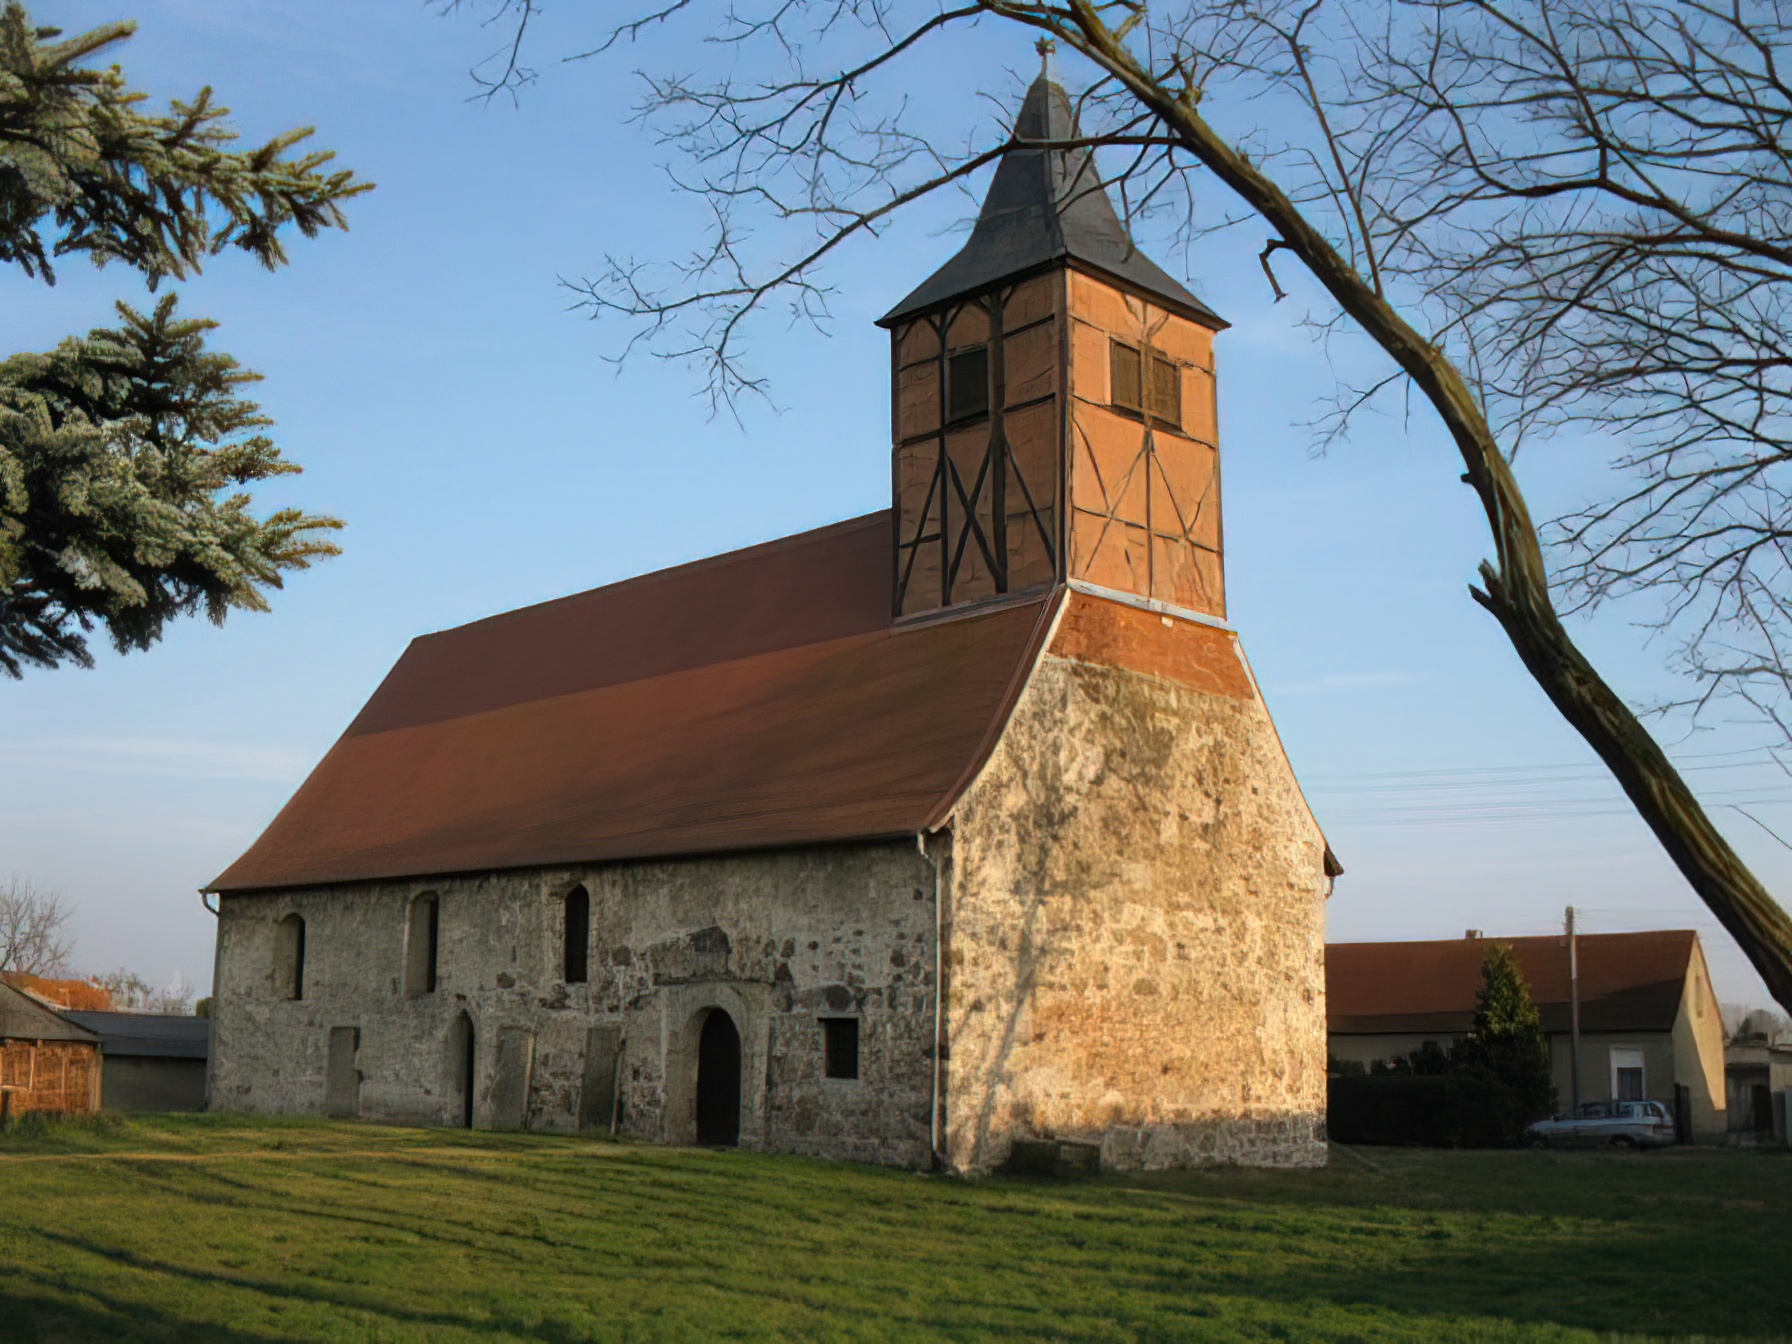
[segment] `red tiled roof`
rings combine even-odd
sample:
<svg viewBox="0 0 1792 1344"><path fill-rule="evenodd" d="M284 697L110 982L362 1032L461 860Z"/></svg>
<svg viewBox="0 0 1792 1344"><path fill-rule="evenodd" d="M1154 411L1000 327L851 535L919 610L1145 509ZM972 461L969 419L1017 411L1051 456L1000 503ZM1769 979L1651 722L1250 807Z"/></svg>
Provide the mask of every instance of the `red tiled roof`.
<svg viewBox="0 0 1792 1344"><path fill-rule="evenodd" d="M112 1009L112 998L107 990L89 981L74 979L49 979L21 972L0 972L0 981L26 992L60 1009L73 1009L91 1011L106 1011Z"/></svg>
<svg viewBox="0 0 1792 1344"><path fill-rule="evenodd" d="M1566 936L1492 939L1336 944L1326 948L1328 1027L1333 1034L1364 1034L1468 1031L1488 944L1497 941L1510 946L1541 1010L1546 1031L1568 1031L1570 989ZM1577 942L1583 1031L1670 1030L1677 1014L1690 961L1697 952L1697 934L1689 930L1580 935Z"/></svg>
<svg viewBox="0 0 1792 1344"><path fill-rule="evenodd" d="M1040 646L1059 597L1045 594L982 614L892 630L890 622L890 520L887 511L417 638L344 734L252 847L211 884L225 892L358 880L816 843L912 833L941 819L991 748Z"/></svg>

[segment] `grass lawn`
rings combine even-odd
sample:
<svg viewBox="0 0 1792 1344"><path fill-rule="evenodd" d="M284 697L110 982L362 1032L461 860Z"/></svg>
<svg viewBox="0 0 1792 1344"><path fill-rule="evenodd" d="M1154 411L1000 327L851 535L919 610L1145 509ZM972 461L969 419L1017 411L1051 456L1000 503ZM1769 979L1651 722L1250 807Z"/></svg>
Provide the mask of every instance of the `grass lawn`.
<svg viewBox="0 0 1792 1344"><path fill-rule="evenodd" d="M1061 1183L952 1180L789 1158L663 1149L581 1139L209 1117L169 1117L0 1137L0 1341L505 1340L1399 1340L1792 1339L1792 1154L1680 1151L1646 1155L1335 1150L1331 1169L1301 1174L1226 1170Z"/></svg>

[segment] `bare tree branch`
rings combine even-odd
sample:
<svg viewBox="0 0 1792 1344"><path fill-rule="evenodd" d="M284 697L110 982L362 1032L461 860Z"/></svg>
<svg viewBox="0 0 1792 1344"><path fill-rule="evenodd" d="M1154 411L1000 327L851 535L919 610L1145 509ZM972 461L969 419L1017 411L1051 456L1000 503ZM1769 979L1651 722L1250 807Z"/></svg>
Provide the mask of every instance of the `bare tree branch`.
<svg viewBox="0 0 1792 1344"><path fill-rule="evenodd" d="M1769 471L1785 458L1784 397L1792 324L1779 293L1792 250L1792 205L1782 133L1792 102L1776 64L1786 34L1770 1L1719 9L1700 0L1267 0L974 0L952 10L924 0L695 0L643 12L637 23L692 19L731 56L725 73L650 81L638 114L686 169L675 181L707 202L712 220L706 244L658 286L639 265L615 263L580 291L591 309L634 324L627 348L702 363L716 405L763 387L741 364L746 321L781 294L795 319L826 321L826 294L815 268L844 242L990 162L1014 140L1009 132L948 151L907 99L927 49L991 18L1030 29L1086 62L1093 79L1075 101L1090 146L1105 160L1130 147L1131 161L1104 170L1130 218L1172 209L1179 243L1243 216L1272 231L1260 259L1279 298L1270 255L1290 251L1337 305L1321 332L1352 327L1371 338L1400 372L1341 393L1329 435L1395 382L1422 395L1442 419L1486 515L1494 552L1471 595L1498 620L1535 681L1605 762L1687 879L1742 947L1781 1003L1792 1007L1792 923L1736 855L1646 729L1573 643L1556 610L1545 552L1511 465L1524 440L1578 423L1622 437L1628 488L1557 525L1570 603L1591 604L1625 591L1660 591L1671 622L1691 621L1687 670L1744 698L1785 727L1786 553L1785 499ZM1244 212L1212 223L1195 219L1190 174L1205 172L1233 192ZM779 71L756 83L740 70Z"/></svg>
<svg viewBox="0 0 1792 1344"><path fill-rule="evenodd" d="M36 887L30 880L15 873L0 888L0 972L18 972L34 975L52 976L66 971L73 946L64 931L72 912L59 894Z"/></svg>

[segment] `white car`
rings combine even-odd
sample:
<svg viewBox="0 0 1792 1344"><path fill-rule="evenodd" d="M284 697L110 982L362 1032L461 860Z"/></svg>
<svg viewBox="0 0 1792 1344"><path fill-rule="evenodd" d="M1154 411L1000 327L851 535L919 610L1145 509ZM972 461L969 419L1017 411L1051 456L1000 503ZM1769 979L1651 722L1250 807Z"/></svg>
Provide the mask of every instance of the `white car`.
<svg viewBox="0 0 1792 1344"><path fill-rule="evenodd" d="M1636 1149L1671 1146L1678 1141L1672 1110L1661 1102L1648 1100L1585 1103L1572 1113L1537 1122L1526 1128L1526 1138L1534 1146L1556 1145L1569 1146L1605 1145Z"/></svg>

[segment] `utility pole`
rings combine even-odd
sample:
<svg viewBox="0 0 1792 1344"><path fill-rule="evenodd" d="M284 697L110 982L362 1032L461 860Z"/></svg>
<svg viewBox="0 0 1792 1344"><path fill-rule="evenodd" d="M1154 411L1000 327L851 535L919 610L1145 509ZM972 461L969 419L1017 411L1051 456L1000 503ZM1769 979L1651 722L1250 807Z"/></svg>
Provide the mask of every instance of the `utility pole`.
<svg viewBox="0 0 1792 1344"><path fill-rule="evenodd" d="M1566 907L1565 928L1568 946L1570 989L1571 1082L1573 1113L1577 1113L1581 1104L1580 1059L1580 1007L1578 981L1578 963L1575 914L1574 906Z"/></svg>

